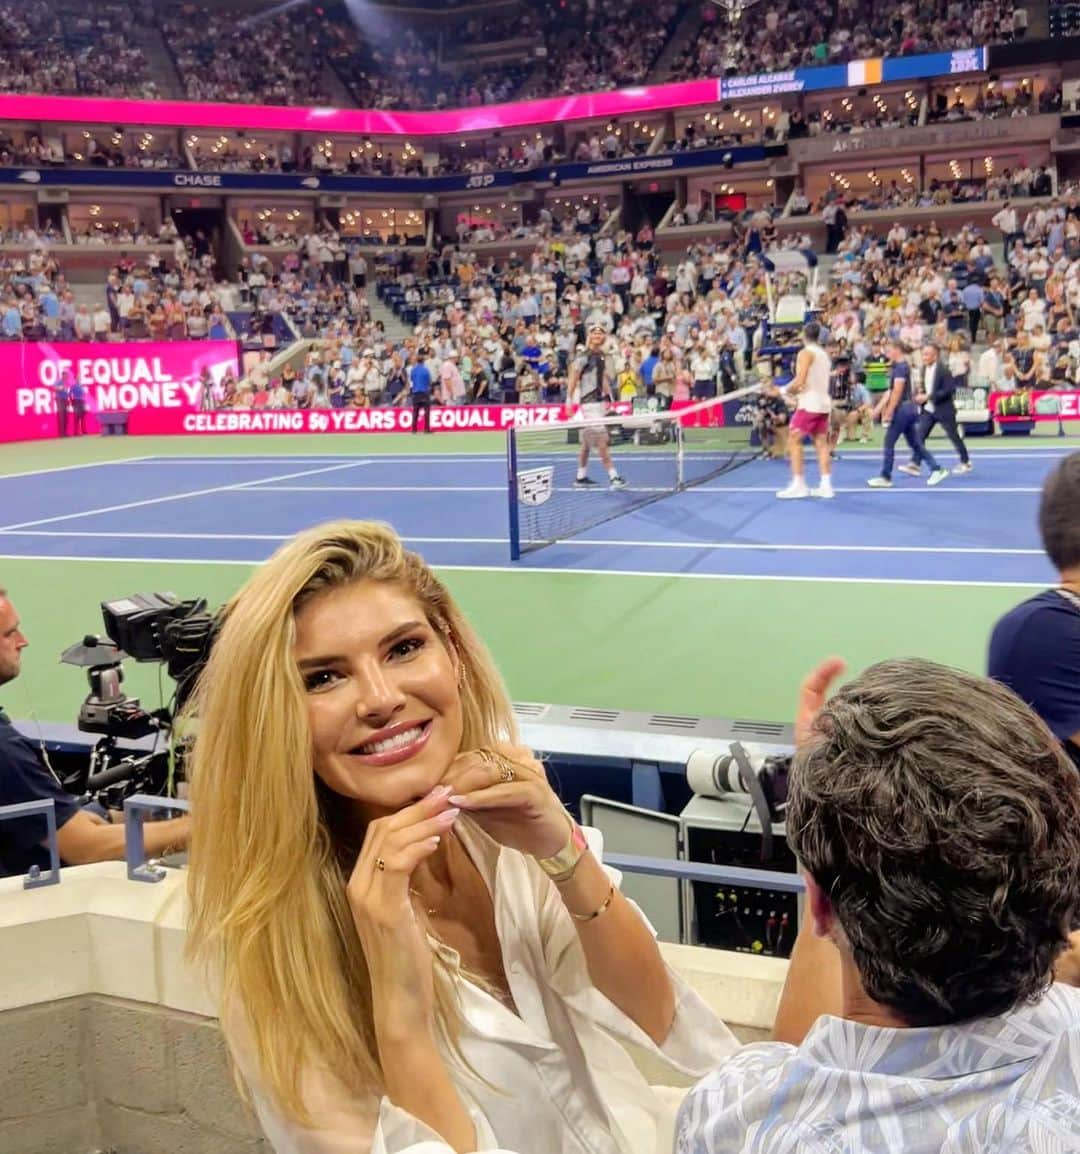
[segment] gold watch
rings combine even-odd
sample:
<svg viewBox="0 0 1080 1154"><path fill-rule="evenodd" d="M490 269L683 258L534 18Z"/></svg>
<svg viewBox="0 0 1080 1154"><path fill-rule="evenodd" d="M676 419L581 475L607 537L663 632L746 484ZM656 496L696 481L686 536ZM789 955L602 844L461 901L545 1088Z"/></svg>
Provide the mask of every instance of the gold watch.
<svg viewBox="0 0 1080 1154"><path fill-rule="evenodd" d="M550 857L536 859L539 866L554 882L559 883L569 880L573 875L578 865L588 848L584 835L577 823L567 814L570 830L570 834L566 845L556 854Z"/></svg>

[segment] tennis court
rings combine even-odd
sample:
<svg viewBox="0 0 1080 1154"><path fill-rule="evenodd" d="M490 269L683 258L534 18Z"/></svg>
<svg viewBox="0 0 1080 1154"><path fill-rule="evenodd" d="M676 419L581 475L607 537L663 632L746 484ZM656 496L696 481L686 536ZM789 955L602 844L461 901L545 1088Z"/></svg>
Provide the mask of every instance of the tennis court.
<svg viewBox="0 0 1080 1154"><path fill-rule="evenodd" d="M442 572L491 645L517 698L782 719L802 668L826 652L840 652L857 667L884 655L919 654L980 668L989 626L1000 611L1053 578L1039 545L1035 517L1041 480L1072 442L974 445L975 472L934 489L899 473L893 490L871 491L864 484L880 463L878 450L849 450L835 465L836 501L779 502L773 494L786 480L786 465L758 459L697 486L620 512L619 502L641 501L634 492L551 493L551 503L589 500L606 519L577 535L509 562L506 457L489 438L475 452L461 451L462 436L449 448L412 437L368 451L370 440L345 442L355 452L289 454L283 438L269 451L239 455L206 440L199 455L159 455L58 466L54 448L46 466L0 477L2 582L11 588L36 647L27 654L26 690L39 715L56 719L72 712L82 691L79 672L53 666L57 650L101 626L96 604L105 597L152 588L222 600L287 536L318 521L349 516L388 521Z"/></svg>

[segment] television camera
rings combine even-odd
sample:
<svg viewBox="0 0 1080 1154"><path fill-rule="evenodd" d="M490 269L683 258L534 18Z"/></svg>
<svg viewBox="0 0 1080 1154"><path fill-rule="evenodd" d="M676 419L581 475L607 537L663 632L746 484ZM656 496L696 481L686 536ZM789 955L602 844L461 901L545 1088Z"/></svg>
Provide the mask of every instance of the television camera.
<svg viewBox="0 0 1080 1154"><path fill-rule="evenodd" d="M219 623L203 599L181 600L171 593L141 593L101 603L105 636L89 635L63 652L60 662L86 669L90 690L79 711L77 723L81 731L101 735L91 753L88 770L77 772L63 782L66 789L85 800L98 800L107 808L119 808L125 797L137 793L172 795L178 782L184 782L185 741L177 741L173 725L210 653ZM160 663L177 686L170 704L149 712L138 699L124 693L122 663L129 658L141 663ZM151 749L122 750L121 743L140 743L153 736Z"/></svg>
<svg viewBox="0 0 1080 1154"><path fill-rule="evenodd" d="M717 798L732 794L744 794L749 796L761 830L761 862L767 865L774 857L774 826L785 822L788 797L788 784L792 760L790 755L778 755L743 742L731 742L728 753L717 757L700 749L692 753L687 764L687 780L696 795Z"/></svg>

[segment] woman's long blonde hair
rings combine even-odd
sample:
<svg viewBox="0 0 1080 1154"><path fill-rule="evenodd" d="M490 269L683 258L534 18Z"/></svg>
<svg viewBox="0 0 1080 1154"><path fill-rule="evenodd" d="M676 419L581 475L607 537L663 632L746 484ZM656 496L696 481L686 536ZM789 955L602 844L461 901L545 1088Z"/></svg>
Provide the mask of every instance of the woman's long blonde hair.
<svg viewBox="0 0 1080 1154"><path fill-rule="evenodd" d="M420 557L406 550L390 527L371 522L341 521L318 526L293 538L262 566L225 607L223 626L188 709L199 719L191 775L193 834L190 849L188 951L191 959L206 964L220 982L224 1007L240 1010L259 1059L261 1082L279 1108L302 1124L312 1124L301 1097L302 1071L312 1062L330 1070L346 1085L380 1092L381 1083L367 967L347 902L345 889L358 841L345 846L334 816L334 796L316 780L302 681L293 656L296 609L324 591L362 580L393 583L416 598L433 628L458 657L462 671L463 751L517 738L510 700L488 653L444 587ZM436 968L438 1025L453 1043L461 1024L451 984Z"/></svg>

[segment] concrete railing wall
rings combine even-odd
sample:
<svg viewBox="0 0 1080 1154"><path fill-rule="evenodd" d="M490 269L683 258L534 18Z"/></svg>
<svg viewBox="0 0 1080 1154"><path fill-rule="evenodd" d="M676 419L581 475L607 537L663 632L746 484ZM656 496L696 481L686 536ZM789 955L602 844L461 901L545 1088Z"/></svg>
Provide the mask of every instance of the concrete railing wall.
<svg viewBox="0 0 1080 1154"><path fill-rule="evenodd" d="M271 1154L270 1148L235 1090L216 1016L214 995L203 977L184 962L185 916L184 874L171 872L159 885L128 882L121 862L66 869L60 886L24 891L19 878L0 879L0 1149L0 1154ZM788 963L781 960L664 944L665 957L744 1040L760 1039L771 1024ZM669 1085L675 1080L635 1055L649 1079Z"/></svg>

